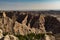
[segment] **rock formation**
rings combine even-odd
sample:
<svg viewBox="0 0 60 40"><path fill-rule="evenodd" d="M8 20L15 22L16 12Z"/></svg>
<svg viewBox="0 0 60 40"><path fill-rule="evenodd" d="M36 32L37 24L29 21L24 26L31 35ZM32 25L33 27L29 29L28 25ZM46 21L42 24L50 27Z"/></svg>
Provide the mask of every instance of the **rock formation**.
<svg viewBox="0 0 60 40"><path fill-rule="evenodd" d="M22 22L22 24L26 25L27 21L28 15L27 15Z"/></svg>
<svg viewBox="0 0 60 40"><path fill-rule="evenodd" d="M20 40L18 38L13 35L6 35L4 38L4 40Z"/></svg>
<svg viewBox="0 0 60 40"><path fill-rule="evenodd" d="M40 15L39 21L40 23L40 30L45 33L46 31L44 25L45 22L44 15Z"/></svg>
<svg viewBox="0 0 60 40"><path fill-rule="evenodd" d="M0 39L4 37L3 34L3 32L0 28Z"/></svg>
<svg viewBox="0 0 60 40"><path fill-rule="evenodd" d="M45 17L46 17L46 15L38 14L37 12L36 14L23 13L23 12L22 13L20 12L20 13L18 13L17 15L16 14L13 14L13 16L10 17L10 16L7 16L7 15L10 15L9 13L7 14L5 12L3 12L3 15L1 19L2 22L0 22L0 24L1 26L0 26L0 29L2 29L3 30L3 33L11 34L7 36L6 34L6 37L8 37L10 39L10 37L9 37L12 33L13 35L26 35L31 33L40 34L40 33L44 33L47 39L46 40L51 40L49 39L50 38L52 37L53 38L53 35L50 37L51 36L46 34L47 30L49 30L50 31L51 29L50 28L54 28L50 26L46 26L45 20L47 22ZM15 12L12 12L12 13L15 13ZM49 27L49 29L47 29ZM57 28L57 27L54 27ZM16 16L18 16L16 17ZM53 31L52 32L53 33ZM10 12L11 13L11 12ZM12 14L11 14L12 15ZM51 19L52 20L52 19ZM47 28L46 28L47 27ZM59 28L59 27L58 27ZM45 30L46 29L46 30ZM55 30L55 29L54 29ZM48 37L47 37L48 36ZM52 40L52 39L51 39Z"/></svg>
<svg viewBox="0 0 60 40"><path fill-rule="evenodd" d="M45 34L45 40L55 40L55 37L53 35L49 35Z"/></svg>
<svg viewBox="0 0 60 40"><path fill-rule="evenodd" d="M13 35L8 34L5 36L4 37L3 32L0 28L0 40L20 40L18 38Z"/></svg>
<svg viewBox="0 0 60 40"><path fill-rule="evenodd" d="M10 39L9 35L6 35L4 39L5 40L10 40Z"/></svg>

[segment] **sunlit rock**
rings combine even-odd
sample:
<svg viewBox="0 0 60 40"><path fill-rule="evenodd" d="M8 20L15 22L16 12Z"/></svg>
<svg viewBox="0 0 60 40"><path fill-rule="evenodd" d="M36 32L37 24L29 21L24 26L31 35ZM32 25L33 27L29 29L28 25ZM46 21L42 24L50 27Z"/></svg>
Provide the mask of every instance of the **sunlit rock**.
<svg viewBox="0 0 60 40"><path fill-rule="evenodd" d="M45 40L51 40L48 34L47 36L45 33Z"/></svg>
<svg viewBox="0 0 60 40"><path fill-rule="evenodd" d="M27 21L28 15L27 15L22 22L22 24L25 24L26 26Z"/></svg>
<svg viewBox="0 0 60 40"><path fill-rule="evenodd" d="M3 34L3 32L0 28L0 39L4 37Z"/></svg>
<svg viewBox="0 0 60 40"><path fill-rule="evenodd" d="M40 15L39 22L40 22L39 26L40 24L40 28L41 32L45 33L46 31L44 25L45 22L44 15Z"/></svg>
<svg viewBox="0 0 60 40"><path fill-rule="evenodd" d="M10 40L9 34L8 36L7 34L4 38L4 40Z"/></svg>
<svg viewBox="0 0 60 40"><path fill-rule="evenodd" d="M13 35L8 35L10 36L10 40L20 40L18 38Z"/></svg>
<svg viewBox="0 0 60 40"><path fill-rule="evenodd" d="M4 11L3 13L3 17L6 17L6 15Z"/></svg>
<svg viewBox="0 0 60 40"><path fill-rule="evenodd" d="M20 40L18 38L13 35L6 35L4 38L4 40Z"/></svg>

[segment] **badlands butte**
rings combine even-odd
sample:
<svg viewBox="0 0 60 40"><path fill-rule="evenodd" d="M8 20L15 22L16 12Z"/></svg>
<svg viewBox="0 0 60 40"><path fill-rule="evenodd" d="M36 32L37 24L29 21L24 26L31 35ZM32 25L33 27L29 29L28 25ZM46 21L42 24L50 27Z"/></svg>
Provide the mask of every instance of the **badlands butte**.
<svg viewBox="0 0 60 40"><path fill-rule="evenodd" d="M26 35L31 33L40 34L44 34L50 38L45 37L45 40L60 40L60 11L0 11L0 28L3 32L4 35L6 33L12 35L12 34L15 35Z"/></svg>

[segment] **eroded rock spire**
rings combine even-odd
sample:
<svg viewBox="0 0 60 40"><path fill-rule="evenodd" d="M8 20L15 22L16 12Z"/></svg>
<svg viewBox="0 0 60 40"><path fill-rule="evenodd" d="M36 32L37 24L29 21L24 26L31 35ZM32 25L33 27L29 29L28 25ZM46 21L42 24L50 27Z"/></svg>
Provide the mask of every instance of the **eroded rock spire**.
<svg viewBox="0 0 60 40"><path fill-rule="evenodd" d="M26 26L27 21L28 15L27 15L22 22L22 24L25 24Z"/></svg>
<svg viewBox="0 0 60 40"><path fill-rule="evenodd" d="M44 20L44 15L40 15L39 21L40 19L40 25L39 23L41 31L45 33L46 31L44 26L45 18Z"/></svg>

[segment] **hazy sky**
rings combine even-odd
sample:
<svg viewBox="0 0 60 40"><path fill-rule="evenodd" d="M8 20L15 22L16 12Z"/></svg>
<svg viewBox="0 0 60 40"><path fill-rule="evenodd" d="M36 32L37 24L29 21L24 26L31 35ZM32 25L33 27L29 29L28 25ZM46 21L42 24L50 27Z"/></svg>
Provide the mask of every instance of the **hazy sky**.
<svg viewBox="0 0 60 40"><path fill-rule="evenodd" d="M0 10L60 10L60 0L0 0Z"/></svg>

